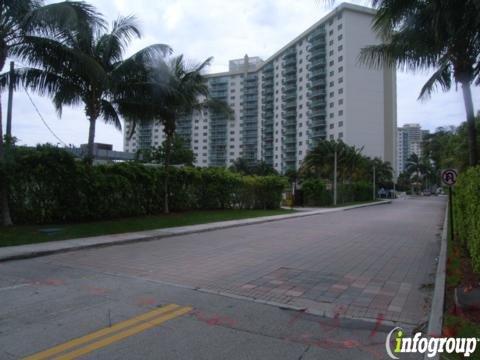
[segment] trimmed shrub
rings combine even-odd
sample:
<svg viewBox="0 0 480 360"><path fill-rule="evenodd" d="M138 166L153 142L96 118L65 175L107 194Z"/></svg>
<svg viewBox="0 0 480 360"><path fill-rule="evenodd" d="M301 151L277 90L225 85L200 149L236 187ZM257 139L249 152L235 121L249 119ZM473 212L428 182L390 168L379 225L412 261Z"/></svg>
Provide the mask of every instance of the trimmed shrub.
<svg viewBox="0 0 480 360"><path fill-rule="evenodd" d="M472 259L472 263L475 271L480 272L480 165L467 170L459 175L455 189L454 202L454 220L455 230L459 238L466 246Z"/></svg>
<svg viewBox="0 0 480 360"><path fill-rule="evenodd" d="M15 181L10 181L10 199L12 216L15 223L36 223L41 224L59 222L108 219L162 213L164 203L164 185L165 173L163 167L149 166L136 163L123 163L107 165L90 166L81 161L77 161L66 151L50 146L41 146L36 149L17 148L15 158L14 166L11 170ZM229 209L234 208L257 209L274 209L280 207L281 195L287 184L284 178L277 176L243 176L221 168L177 168L171 167L169 178L169 203L171 211L181 211L195 209Z"/></svg>
<svg viewBox="0 0 480 360"><path fill-rule="evenodd" d="M332 196L331 192L326 190L326 187L323 181L319 179L306 179L302 184L302 189L304 196L304 201L307 206L327 206L332 204Z"/></svg>

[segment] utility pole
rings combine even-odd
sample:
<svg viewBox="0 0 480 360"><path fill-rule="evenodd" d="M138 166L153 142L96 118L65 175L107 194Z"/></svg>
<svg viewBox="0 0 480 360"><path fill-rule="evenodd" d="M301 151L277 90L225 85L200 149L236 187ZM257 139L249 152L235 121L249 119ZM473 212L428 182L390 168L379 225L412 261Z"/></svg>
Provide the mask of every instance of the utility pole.
<svg viewBox="0 0 480 360"><path fill-rule="evenodd" d="M8 140L10 141L12 134L12 111L13 103L14 81L14 63L12 60L10 63L9 79L10 78L9 84L8 95L7 111L6 126L6 135Z"/></svg>
<svg viewBox="0 0 480 360"><path fill-rule="evenodd" d="M337 150L335 146L334 157L334 175L333 180L334 178L333 185L333 205L336 206L337 204Z"/></svg>
<svg viewBox="0 0 480 360"><path fill-rule="evenodd" d="M375 165L373 165L373 200L376 200L376 180Z"/></svg>

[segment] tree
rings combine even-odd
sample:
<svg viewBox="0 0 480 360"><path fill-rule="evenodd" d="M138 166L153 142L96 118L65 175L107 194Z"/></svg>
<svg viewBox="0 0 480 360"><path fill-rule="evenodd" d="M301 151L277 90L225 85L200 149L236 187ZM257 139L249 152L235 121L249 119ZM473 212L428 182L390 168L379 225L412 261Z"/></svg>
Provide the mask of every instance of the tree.
<svg viewBox="0 0 480 360"><path fill-rule="evenodd" d="M461 85L462 89L466 116L468 140L468 155L470 167L478 164L478 156L475 118L471 90L471 85L475 83L480 84L480 42L479 38L480 24L480 19L477 0L465 0L461 1L451 0L419 0L399 1L373 0L373 5L378 8L374 23L374 27L383 37L386 43L362 49L361 60L372 66L393 66L413 70L428 70L434 67L435 71L422 89L418 98L426 100L438 86L445 91L450 90L453 80Z"/></svg>
<svg viewBox="0 0 480 360"><path fill-rule="evenodd" d="M68 27L84 24L98 24L100 20L91 6L81 2L64 2L43 6L43 1L35 0L3 0L0 4L0 71L1 73L8 57L18 57L27 62L34 62L43 66L42 60L38 58L35 50L42 46L44 52L54 51L58 44L54 38L63 34ZM0 203L2 215L1 225L12 225L8 203L8 183L5 166L5 146L2 128L2 112L0 99L0 166L3 172L0 182ZM2 74L0 80L0 90L4 90L8 83L8 74Z"/></svg>
<svg viewBox="0 0 480 360"><path fill-rule="evenodd" d="M183 139L179 136L175 135L173 138L171 148L171 155L170 164L175 165L183 165L192 166L195 161L195 154L191 149L187 147ZM141 162L150 163L155 163L162 164L165 162L166 146L166 141L164 141L161 146L145 149L139 150L137 153L137 157Z"/></svg>
<svg viewBox="0 0 480 360"><path fill-rule="evenodd" d="M409 157L406 162L406 167L405 171L409 176L411 181L412 187L415 183L417 186L417 190L421 186L423 182L423 178L426 172L424 164L416 153L412 153Z"/></svg>
<svg viewBox="0 0 480 360"><path fill-rule="evenodd" d="M244 175L255 175L259 176L278 175L278 172L270 165L264 161L256 161L252 162L247 160L244 158L237 158L232 164L229 169L234 172L240 173Z"/></svg>
<svg viewBox="0 0 480 360"><path fill-rule="evenodd" d="M132 38L140 38L141 34L135 18L131 16L117 18L109 32L102 18L98 14L96 22L83 22L76 27L67 29L62 32L51 49L44 47L44 43L51 44L52 40L48 39L27 48L20 49L16 54L21 58L26 58L32 67L16 70L16 80L41 94L49 94L60 117L64 106L83 105L89 124L87 158L92 160L93 154L96 124L99 117L106 122L114 125L117 129L121 129L120 104L129 101L137 85L144 83L146 74L145 64L159 54L164 55L171 50L167 45L157 44L148 46L125 60L124 55Z"/></svg>
<svg viewBox="0 0 480 360"><path fill-rule="evenodd" d="M132 123L131 135L134 131L138 122L156 121L163 125L163 130L165 135L164 150L164 167L165 171L164 194L164 212L169 214L169 166L171 162L172 144L178 119L182 116L191 114L195 111L202 111L207 109L212 112L226 113L231 118L233 110L224 102L210 98L207 80L203 75L203 71L210 63L210 58L198 65L188 66L182 54L167 61L162 58L155 58L149 63L147 80L144 87L132 97L132 101L126 101L120 104L120 108Z"/></svg>

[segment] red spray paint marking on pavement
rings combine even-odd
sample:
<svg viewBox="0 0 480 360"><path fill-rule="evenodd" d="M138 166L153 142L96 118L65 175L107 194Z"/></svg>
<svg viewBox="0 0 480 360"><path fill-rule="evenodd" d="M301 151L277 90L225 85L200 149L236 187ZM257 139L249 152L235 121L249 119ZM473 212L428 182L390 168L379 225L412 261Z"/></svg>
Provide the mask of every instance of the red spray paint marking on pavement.
<svg viewBox="0 0 480 360"><path fill-rule="evenodd" d="M199 311L200 310L196 310L191 313L191 314L197 318L197 320L201 321L209 325L214 326L223 326L232 327L236 324L235 320L229 317L216 314L212 315L208 315Z"/></svg>
<svg viewBox="0 0 480 360"><path fill-rule="evenodd" d="M86 286L86 289L90 295L94 295L99 296L103 295L109 292L111 290L104 288L97 287L91 286Z"/></svg>
<svg viewBox="0 0 480 360"><path fill-rule="evenodd" d="M148 306L155 305L156 303L156 299L152 297L140 297L142 298L138 298L135 303L139 306Z"/></svg>
<svg viewBox="0 0 480 360"><path fill-rule="evenodd" d="M47 286L60 286L65 284L64 280L56 279L51 278L51 279L38 280L32 281L33 286L34 285Z"/></svg>
<svg viewBox="0 0 480 360"><path fill-rule="evenodd" d="M377 333L384 319L384 314L380 313L377 316L375 326L372 330L370 334L370 337L374 337Z"/></svg>

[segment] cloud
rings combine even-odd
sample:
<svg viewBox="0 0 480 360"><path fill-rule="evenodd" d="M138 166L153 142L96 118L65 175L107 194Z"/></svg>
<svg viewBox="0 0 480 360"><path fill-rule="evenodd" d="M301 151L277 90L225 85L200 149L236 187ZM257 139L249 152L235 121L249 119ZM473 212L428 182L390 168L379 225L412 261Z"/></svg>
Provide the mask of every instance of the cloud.
<svg viewBox="0 0 480 360"><path fill-rule="evenodd" d="M136 14L142 27L144 36L132 44L129 55L152 43L163 43L172 46L176 54L185 54L186 58L199 62L211 56L215 58L208 72L227 71L229 59L241 58L246 54L267 58L318 20L333 8L320 0L304 0L300 1L284 0L203 0L134 0L89 0L111 21L122 15ZM398 93L398 123L417 122L426 128L433 129L438 126L460 123L465 118L461 91L452 91L448 93L436 92L428 102L417 101L417 97L422 85L427 80L427 75L405 73L399 72L397 81ZM65 108L62 118L59 119L49 99L33 96L34 100L45 120L60 138L67 143L78 145L87 141L88 124L81 107ZM32 145L45 142L57 143L55 137L49 133L25 95L21 92L15 94L14 115L14 133L23 143ZM95 141L100 142L112 143L115 149L123 149L123 134L111 126L98 122ZM480 90L477 86L473 91L476 109L480 109ZM369 0L359 0L354 2L364 5L370 4ZM6 96L2 93L2 101L6 106Z"/></svg>

